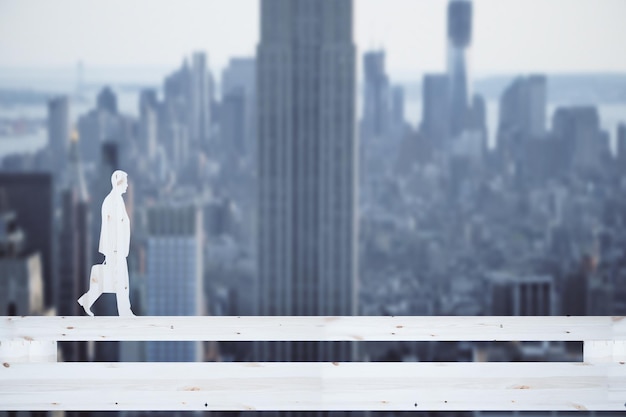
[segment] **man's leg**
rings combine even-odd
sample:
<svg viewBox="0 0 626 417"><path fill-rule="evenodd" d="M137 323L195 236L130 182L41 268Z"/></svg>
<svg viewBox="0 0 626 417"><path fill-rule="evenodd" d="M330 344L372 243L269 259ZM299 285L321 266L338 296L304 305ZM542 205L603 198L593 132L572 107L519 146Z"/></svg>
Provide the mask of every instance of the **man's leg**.
<svg viewBox="0 0 626 417"><path fill-rule="evenodd" d="M117 259L117 286L116 297L119 316L135 316L131 309L129 293L129 280L127 262L125 257Z"/></svg>
<svg viewBox="0 0 626 417"><path fill-rule="evenodd" d="M96 268L92 267L90 279L90 286L88 292L82 295L77 301L89 316L94 316L93 312L91 311L91 307L93 304L99 297L102 293L102 285L99 281L103 279L101 266L99 270L100 274L96 272L98 265L95 265Z"/></svg>

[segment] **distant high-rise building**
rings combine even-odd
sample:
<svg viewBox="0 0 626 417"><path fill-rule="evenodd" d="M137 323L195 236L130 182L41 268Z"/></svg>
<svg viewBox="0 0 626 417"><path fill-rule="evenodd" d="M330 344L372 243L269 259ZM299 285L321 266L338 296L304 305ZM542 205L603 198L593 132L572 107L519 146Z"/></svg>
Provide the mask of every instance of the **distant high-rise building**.
<svg viewBox="0 0 626 417"><path fill-rule="evenodd" d="M243 88L247 94L253 93L255 88L256 63L254 58L232 58L229 63L228 67L223 70L221 84L222 95L227 94L231 91Z"/></svg>
<svg viewBox="0 0 626 417"><path fill-rule="evenodd" d="M560 107L555 110L552 124L553 136L563 144L564 154L572 168L586 170L602 170L610 152L607 134L601 131L598 111L596 107L590 106L576 106L572 107Z"/></svg>
<svg viewBox="0 0 626 417"><path fill-rule="evenodd" d="M554 281L553 276L543 275L518 276L511 274L503 274L492 275L490 283L491 288L490 303L490 310L489 314L497 316L545 316L557 314L557 307L555 295Z"/></svg>
<svg viewBox="0 0 626 417"><path fill-rule="evenodd" d="M402 140L407 130L407 126L405 120L405 97L404 88L398 84L391 87L390 100L389 134L391 138L397 141Z"/></svg>
<svg viewBox="0 0 626 417"><path fill-rule="evenodd" d="M180 69L167 76L164 81L163 85L164 97L164 101L173 105L182 106L186 108L190 106L191 98L191 70L186 59L185 59L182 64Z"/></svg>
<svg viewBox="0 0 626 417"><path fill-rule="evenodd" d="M84 80L84 66L82 61L78 61L76 64L76 85L75 96L80 98L82 96Z"/></svg>
<svg viewBox="0 0 626 417"><path fill-rule="evenodd" d="M102 201L110 190L110 176L115 170L119 169L119 145L112 141L107 141L101 145L102 149L101 153L102 157L100 162L101 166L101 178L109 174L109 177L101 180L103 187L101 198Z"/></svg>
<svg viewBox="0 0 626 417"><path fill-rule="evenodd" d="M147 287L147 314L153 316L195 316L204 314L203 296L202 219L200 208L192 204L185 206L159 206L148 209ZM202 342L149 342L147 348L147 361L202 361Z"/></svg>
<svg viewBox="0 0 626 417"><path fill-rule="evenodd" d="M57 314L64 316L77 316L82 314L82 309L75 300L87 291L92 256L91 241L91 207L79 155L77 137L75 137L71 144L68 174L69 183L67 188L62 194L62 221L59 244L59 256L60 260L59 271L59 283L57 291ZM83 361L87 360L86 344L75 342L63 344L64 360Z"/></svg>
<svg viewBox="0 0 626 417"><path fill-rule="evenodd" d="M210 115L212 93L210 80L207 65L207 58L205 53L201 52L197 52L192 55L191 78L191 101L190 105L191 127L191 136L197 144L201 144L205 142L209 139L211 124L211 113Z"/></svg>
<svg viewBox="0 0 626 417"><path fill-rule="evenodd" d="M562 171L565 167L564 156L559 150L559 143L549 138L546 131L546 110L547 106L546 77L542 75L533 75L526 77L517 77L507 87L501 95L499 103L499 121L496 135L497 151L500 161L519 176L532 180L542 181L555 174Z"/></svg>
<svg viewBox="0 0 626 417"><path fill-rule="evenodd" d="M229 65L223 72L221 86L223 107L220 115L220 119L232 122L233 118L228 109L223 108L228 106L227 101L232 106L232 99L236 108L238 102L242 101L243 107L242 124L241 128L243 136L242 148L241 151L254 155L256 132L256 64L255 58L234 58L230 60ZM232 140L227 137L226 141ZM226 111L227 115L222 114Z"/></svg>
<svg viewBox="0 0 626 417"><path fill-rule="evenodd" d="M138 156L148 158L150 161L154 159L157 153L158 143L157 144L158 134L157 112L153 109L149 108L141 115L139 130L140 148Z"/></svg>
<svg viewBox="0 0 626 417"><path fill-rule="evenodd" d="M222 137L224 144L230 151L239 156L243 155L246 150L245 129L246 125L245 121L246 97L243 89L233 89L226 94L223 98L220 114L220 126Z"/></svg>
<svg viewBox="0 0 626 417"><path fill-rule="evenodd" d="M527 118L527 123L529 127L529 132L531 137L539 138L545 135L546 131L546 118L547 96L547 81L545 75L533 75L528 77L527 81L528 85L528 103L529 108Z"/></svg>
<svg viewBox="0 0 626 417"><path fill-rule="evenodd" d="M23 230L27 238L24 243L24 253L31 253L39 252L41 256L44 288L44 300L46 307L53 307L56 301L57 263L54 256L53 223L53 184L51 175L47 173L0 173L0 193L5 195L8 209L15 213L17 222Z"/></svg>
<svg viewBox="0 0 626 417"><path fill-rule="evenodd" d="M166 153L173 168L180 171L183 167L187 166L190 156L190 142L188 125L182 121L176 114L176 111L169 102L165 102L159 107L158 118L157 116L158 126L157 130L159 139L158 141L164 148Z"/></svg>
<svg viewBox="0 0 626 417"><path fill-rule="evenodd" d="M84 163L91 166L96 166L100 161L103 142L114 141L121 143L126 139L127 134L125 131L125 121L123 117L112 113L108 110L99 107L90 111L79 118L78 125L79 137L80 135L79 147L81 159Z"/></svg>
<svg viewBox="0 0 626 417"><path fill-rule="evenodd" d="M207 70L208 108L208 112L209 116L208 120L209 128L209 132L214 126L219 124L219 103L216 98L217 84L212 72L209 70ZM210 131L208 136L210 138Z"/></svg>
<svg viewBox="0 0 626 417"><path fill-rule="evenodd" d="M544 137L546 132L546 108L547 104L546 87L546 76L534 75L527 77L518 77L506 88L500 98L499 113L498 140L520 142Z"/></svg>
<svg viewBox="0 0 626 417"><path fill-rule="evenodd" d="M25 250L25 243L26 235L17 222L17 215L7 207L5 200L0 208L0 285L2 289L0 293L0 311L2 315L12 316L23 315L41 315L44 311L44 300L41 258L39 252L30 252Z"/></svg>
<svg viewBox="0 0 626 417"><path fill-rule="evenodd" d="M158 124L157 132L158 136L158 142L163 145L173 167L178 170L187 164L190 154L191 139L190 135L191 129L191 119L190 115L191 97L191 71L186 60L180 68L165 79L163 87L164 93L164 99L159 108L157 120Z"/></svg>
<svg viewBox="0 0 626 417"><path fill-rule="evenodd" d="M449 129L449 87L448 76L445 74L426 74L423 79L422 96L422 120L420 129L425 136L432 142L435 147L442 148L448 139Z"/></svg>
<svg viewBox="0 0 626 417"><path fill-rule="evenodd" d="M364 82L364 96L363 105L362 136L365 140L378 139L385 139L389 131L390 115L391 102L390 85L385 68L385 51L372 51L364 54L363 60Z"/></svg>
<svg viewBox="0 0 626 417"><path fill-rule="evenodd" d="M258 221L259 315L353 315L357 313L357 140L355 136L355 84L356 52L353 40L352 1L262 0L261 5L261 40L257 50L258 110L258 160L259 214ZM350 360L353 356L353 347L349 342L325 345L295 342L275 344L259 344L260 360Z"/></svg>
<svg viewBox="0 0 626 417"><path fill-rule="evenodd" d="M617 130L617 154L618 160L622 162L625 170L626 168L626 123L619 123Z"/></svg>
<svg viewBox="0 0 626 417"><path fill-rule="evenodd" d="M448 42L448 63L450 118L450 133L453 138L457 137L465 128L471 93L468 49L471 43L472 27L472 0L450 0L448 5L447 14Z"/></svg>
<svg viewBox="0 0 626 417"><path fill-rule="evenodd" d="M564 278L562 285L562 309L561 314L568 315L583 316L592 314L591 312L590 297L591 293L590 289L592 280L595 274L595 262L592 256L588 255L584 255L581 260L578 268Z"/></svg>
<svg viewBox="0 0 626 417"><path fill-rule="evenodd" d="M482 135L484 143L486 147L487 135L487 115L486 104L485 100L483 96L479 94L474 94L472 101L472 105L470 109L469 114L467 121L467 129L471 131L478 132Z"/></svg>
<svg viewBox="0 0 626 417"><path fill-rule="evenodd" d="M66 165L70 139L70 126L69 99L66 95L51 99L48 103L48 142L51 152L53 161L53 167L55 172L61 170Z"/></svg>
<svg viewBox="0 0 626 417"><path fill-rule="evenodd" d="M80 146L80 153L83 160L87 163L95 163L99 160L100 150L100 145L103 140L104 129L100 128L105 124L104 118L108 117L104 112L100 112L96 110L93 110L85 114L81 115L78 121L78 126L79 136L81 137Z"/></svg>
<svg viewBox="0 0 626 417"><path fill-rule="evenodd" d="M157 91L151 87L147 89L143 89L140 93L139 102L139 107L140 113L148 109L156 109L158 105Z"/></svg>
<svg viewBox="0 0 626 417"><path fill-rule="evenodd" d="M158 102L155 89L146 89L141 91L139 102L139 132L140 156L147 157L150 161L154 159L156 155L158 142Z"/></svg>
<svg viewBox="0 0 626 417"><path fill-rule="evenodd" d="M117 97L111 88L107 86L102 89L99 93L97 97L97 109L102 111L106 111L113 115L117 115L118 111L117 101Z"/></svg>
<svg viewBox="0 0 626 417"><path fill-rule="evenodd" d="M87 290L89 271L91 265L90 228L90 203L77 149L78 145L75 140L71 145L70 162L68 172L71 182L66 190L62 194L62 221L59 245L59 255L60 259L57 311L59 315L68 316L79 315L81 312L80 307L75 301Z"/></svg>

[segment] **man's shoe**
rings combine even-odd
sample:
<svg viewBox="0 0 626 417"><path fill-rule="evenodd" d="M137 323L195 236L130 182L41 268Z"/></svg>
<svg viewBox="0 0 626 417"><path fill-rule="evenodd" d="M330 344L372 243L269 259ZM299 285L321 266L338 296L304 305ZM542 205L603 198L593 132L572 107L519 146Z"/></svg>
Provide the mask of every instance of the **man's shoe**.
<svg viewBox="0 0 626 417"><path fill-rule="evenodd" d="M86 296L84 295L77 300L77 301L83 308L87 315L94 317L94 315L92 311L91 312L90 307L85 306L83 298Z"/></svg>

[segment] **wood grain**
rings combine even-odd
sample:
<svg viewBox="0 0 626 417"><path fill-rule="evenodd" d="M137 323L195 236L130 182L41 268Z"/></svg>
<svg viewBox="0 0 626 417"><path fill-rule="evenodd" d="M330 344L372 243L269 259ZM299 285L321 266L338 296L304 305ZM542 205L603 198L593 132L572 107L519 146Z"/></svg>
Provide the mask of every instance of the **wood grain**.
<svg viewBox="0 0 626 417"><path fill-rule="evenodd" d="M206 317L0 317L0 340L63 341L146 341L170 340L191 341L377 341L562 341L626 340L626 320L622 317L457 317L419 317L415 316L375 317L362 316L356 317Z"/></svg>
<svg viewBox="0 0 626 417"><path fill-rule="evenodd" d="M16 363L0 369L0 403L3 409L20 410L406 410L626 410L626 366L618 364L542 363L58 363L32 364Z"/></svg>
<svg viewBox="0 0 626 417"><path fill-rule="evenodd" d="M626 320L622 317L403 317L22 317L0 317L0 410L15 410L347 410L421 411L426 410L600 410L626 411ZM202 341L546 341L584 341L584 363L301 363L32 363L36 360L49 360L57 341Z"/></svg>

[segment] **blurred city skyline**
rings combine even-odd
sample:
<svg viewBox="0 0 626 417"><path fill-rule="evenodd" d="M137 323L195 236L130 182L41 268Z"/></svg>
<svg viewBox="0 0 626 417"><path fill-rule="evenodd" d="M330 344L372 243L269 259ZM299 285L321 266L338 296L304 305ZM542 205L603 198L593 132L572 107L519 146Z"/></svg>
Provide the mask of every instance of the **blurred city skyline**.
<svg viewBox="0 0 626 417"><path fill-rule="evenodd" d="M65 0L54 2L1 0L0 8L0 54L3 58L0 69L30 69L39 68L74 69L80 61L86 70L97 68L133 68L165 73L192 50L208 51L208 63L218 76L231 57L255 55L259 39L259 5L257 0L168 2L164 1L85 1ZM554 0L550 1L506 0L480 0L474 2L471 62L474 76L508 73L549 73L626 72L625 46L626 28L621 19L626 13L626 2L618 0ZM446 65L446 0L417 1L413 0L357 0L354 9L354 39L359 51L382 49L386 51L388 73L397 80L419 79L423 73L444 70Z"/></svg>
<svg viewBox="0 0 626 417"><path fill-rule="evenodd" d="M85 291L90 265L103 261L96 244L101 203L110 189L110 174L119 168L127 172L131 187L124 198L133 232L128 260L132 309L138 315L536 315L626 315L626 63L624 51L626 0L426 0L257 0L158 2L0 2L0 116L0 278L4 278L0 306L8 315L35 314L81 315L76 299ZM95 351L80 343L60 346L64 360L138 361L151 359L258 360L348 358L389 361L512 360L581 360L581 345L559 344L481 346L463 342L424 345L387 343L361 347L301 344L189 346L185 353L167 345L98 344ZM100 298L95 315L114 315L114 299ZM128 69L163 65L148 76L106 66L122 63ZM480 79L486 70L505 73ZM16 68L19 63L31 64L31 71ZM69 140L74 127L80 140Z"/></svg>

